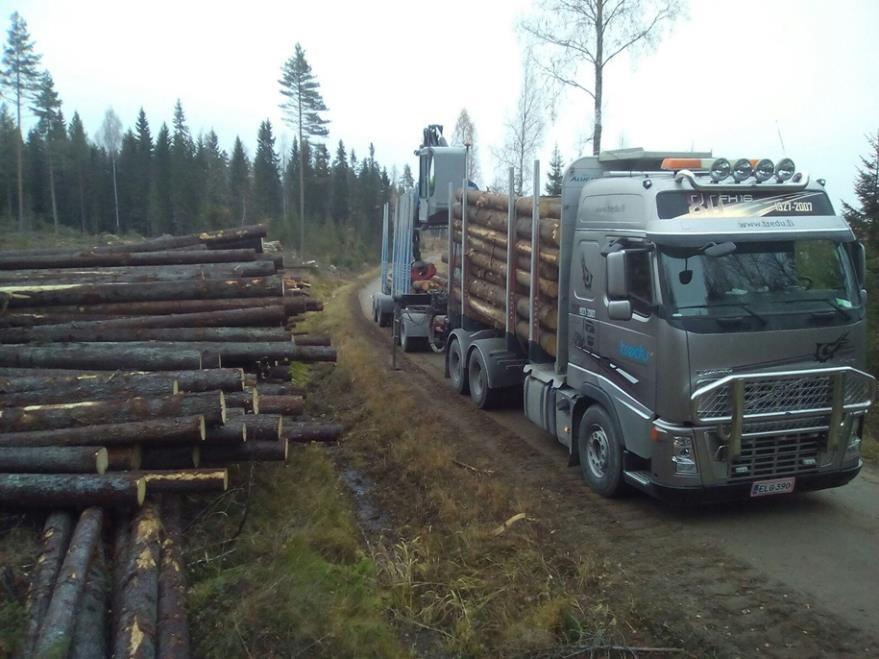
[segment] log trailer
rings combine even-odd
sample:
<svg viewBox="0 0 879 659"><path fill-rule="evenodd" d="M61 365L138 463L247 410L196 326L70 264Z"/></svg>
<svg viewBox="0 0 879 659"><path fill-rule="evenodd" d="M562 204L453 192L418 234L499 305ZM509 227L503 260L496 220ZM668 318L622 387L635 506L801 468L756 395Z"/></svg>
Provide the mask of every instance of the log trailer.
<svg viewBox="0 0 879 659"><path fill-rule="evenodd" d="M630 486L665 500L695 502L757 497L840 486L857 476L862 464L859 451L865 416L874 398L875 379L866 372L865 251L843 218L834 212L822 179L812 180L787 158L780 161L713 158L707 153L674 153L624 149L575 160L564 174L561 198L517 198L467 189L462 162L456 161L460 190L424 187L425 171L443 171L443 151L433 147L430 162L421 159L420 187L410 193L421 209L446 209L449 273L445 309L429 318L427 325L443 323L446 373L453 387L483 409L498 403L506 392L520 392L525 416L564 445L590 487L603 496L615 496ZM534 190L539 189L539 163L535 163Z"/></svg>

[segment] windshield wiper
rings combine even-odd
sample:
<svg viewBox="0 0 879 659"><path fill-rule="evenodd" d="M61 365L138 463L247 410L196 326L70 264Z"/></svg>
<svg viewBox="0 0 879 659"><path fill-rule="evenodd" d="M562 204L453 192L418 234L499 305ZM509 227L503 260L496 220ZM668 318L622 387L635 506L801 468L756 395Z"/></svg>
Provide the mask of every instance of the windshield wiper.
<svg viewBox="0 0 879 659"><path fill-rule="evenodd" d="M782 301L783 304L790 304L804 302L815 302L824 303L830 306L835 311L841 315L844 320L849 320L850 316L847 310L839 306L829 299L825 298L799 298L795 299Z"/></svg>
<svg viewBox="0 0 879 659"><path fill-rule="evenodd" d="M689 305L677 307L677 309L702 308L706 308L730 306L736 306L743 309L750 315L759 321L763 325L767 324L765 317L752 310L747 304L740 302L717 302L719 303Z"/></svg>

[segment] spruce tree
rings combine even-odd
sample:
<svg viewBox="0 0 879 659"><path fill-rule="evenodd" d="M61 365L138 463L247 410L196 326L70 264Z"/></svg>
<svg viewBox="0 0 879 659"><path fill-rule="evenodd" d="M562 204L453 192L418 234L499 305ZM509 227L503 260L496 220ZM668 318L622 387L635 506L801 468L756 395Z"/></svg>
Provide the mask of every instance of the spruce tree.
<svg viewBox="0 0 879 659"><path fill-rule="evenodd" d="M557 143L555 144L549 166L550 167L547 176L548 180L545 187L546 194L552 196L560 196L562 191L562 183L564 175L563 171L564 165Z"/></svg>
<svg viewBox="0 0 879 659"><path fill-rule="evenodd" d="M89 147L84 127L78 112L75 112L71 120L69 128L69 148L70 160L76 184L76 195L79 211L79 221L81 233L86 233L87 229L86 198L86 174L89 163Z"/></svg>
<svg viewBox="0 0 879 659"><path fill-rule="evenodd" d="M232 212L230 213L228 187L226 182L228 175L228 159L225 151L220 149L218 136L212 128L203 140L200 162L203 168L204 182L204 190L202 200L201 222L204 226L215 229L231 225Z"/></svg>
<svg viewBox="0 0 879 659"><path fill-rule="evenodd" d="M0 107L0 216L4 213L11 219L14 215L14 208L16 177L15 163L16 159L16 144L18 140L18 134L15 120L6 104L2 103Z"/></svg>
<svg viewBox="0 0 879 659"><path fill-rule="evenodd" d="M855 185L855 193L858 198L860 209L843 202L843 211L846 218L859 238L867 243L875 253L879 251L879 131L875 134L867 137L870 150L869 156L861 157L861 163Z"/></svg>
<svg viewBox="0 0 879 659"><path fill-rule="evenodd" d="M326 126L329 122L320 115L328 110L319 91L320 86L313 74L300 44L295 43L294 53L285 63L282 68L282 76L279 81L281 94L285 99L280 106L288 124L297 131L300 148L299 157L300 258L304 256L305 194L305 153L308 140L313 137L323 137L329 134Z"/></svg>
<svg viewBox="0 0 879 659"><path fill-rule="evenodd" d="M171 174L171 136L167 125L163 123L156 137L150 179L150 192L148 213L150 230L153 235L158 235L172 230Z"/></svg>
<svg viewBox="0 0 879 659"><path fill-rule="evenodd" d="M50 194L54 233L58 234L58 209L56 189L55 172L56 151L64 143L60 143L65 134L63 120L61 113L61 101L54 86L54 82L50 73L46 71L42 74L31 108L38 120L37 128L45 143L45 150L48 170Z"/></svg>
<svg viewBox="0 0 879 659"><path fill-rule="evenodd" d="M415 184L413 174L411 168L409 164L404 164L403 172L400 178L399 185L401 192L412 188Z"/></svg>
<svg viewBox="0 0 879 659"><path fill-rule="evenodd" d="M127 211L131 228L145 235L149 233L150 227L148 215L150 184L152 164L153 141L148 121L143 108L139 109L134 129L135 147L133 160L131 164L132 170L133 185L131 191L132 199Z"/></svg>
<svg viewBox="0 0 879 659"><path fill-rule="evenodd" d="M275 141L270 120L265 120L260 125L257 142L257 149L253 164L253 211L256 220L277 219L280 214L281 198L279 168L279 159L274 147Z"/></svg>
<svg viewBox="0 0 879 659"><path fill-rule="evenodd" d="M182 105L179 98L175 105L170 155L171 187L171 224L172 232L185 233L193 228L198 205L197 198L197 182L195 178L195 145L188 127Z"/></svg>
<svg viewBox="0 0 879 659"><path fill-rule="evenodd" d="M17 136L16 147L18 222L20 231L24 230L23 156L22 152L23 140L21 115L23 104L32 98L38 87L40 76L38 68L41 58L35 51L33 42L28 31L26 21L15 11L11 17L11 24L7 34L7 42L3 54L3 70L0 79L9 91L15 103Z"/></svg>
<svg viewBox="0 0 879 659"><path fill-rule="evenodd" d="M341 225L349 220L349 171L346 151L343 141L339 140L334 161L332 163L331 214L335 222Z"/></svg>
<svg viewBox="0 0 879 659"><path fill-rule="evenodd" d="M232 216L240 218L240 225L244 226L247 222L248 212L248 202L250 186L250 163L240 138L236 136L232 155L229 166L229 188L233 212Z"/></svg>

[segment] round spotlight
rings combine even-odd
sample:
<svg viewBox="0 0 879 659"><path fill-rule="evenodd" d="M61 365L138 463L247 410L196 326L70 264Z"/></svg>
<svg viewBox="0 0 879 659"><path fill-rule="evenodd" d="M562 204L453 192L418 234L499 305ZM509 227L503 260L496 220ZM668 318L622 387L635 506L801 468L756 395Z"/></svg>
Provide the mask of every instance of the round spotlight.
<svg viewBox="0 0 879 659"><path fill-rule="evenodd" d="M758 182L763 182L768 180L773 176L775 169L773 162L768 159L761 159L757 164L755 171L755 177Z"/></svg>
<svg viewBox="0 0 879 659"><path fill-rule="evenodd" d="M732 175L736 182L741 182L749 178L753 173L753 168L750 161L747 159L743 158L738 160L737 160L733 166Z"/></svg>
<svg viewBox="0 0 879 659"><path fill-rule="evenodd" d="M784 158L777 163L775 169L775 174L778 181L783 182L791 178L795 172L795 165L791 158Z"/></svg>
<svg viewBox="0 0 879 659"><path fill-rule="evenodd" d="M728 159L723 158L719 158L715 160L710 169L710 175L713 182L717 183L728 177L732 171L732 167Z"/></svg>

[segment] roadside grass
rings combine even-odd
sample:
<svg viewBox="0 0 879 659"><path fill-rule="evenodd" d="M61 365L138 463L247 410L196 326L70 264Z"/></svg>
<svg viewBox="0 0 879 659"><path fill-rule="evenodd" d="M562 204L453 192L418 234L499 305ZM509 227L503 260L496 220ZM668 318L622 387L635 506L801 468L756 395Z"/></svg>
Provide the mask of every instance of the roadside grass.
<svg viewBox="0 0 879 659"><path fill-rule="evenodd" d="M572 554L552 543L553 530L534 517L529 500L512 485L492 476L492 466L472 457L471 465L458 460L453 437L431 410L420 406L389 368L387 353L378 354L358 330L347 301L351 291L363 285L372 274L336 291L334 301L314 322L314 331L330 331L340 352L340 363L320 382L321 400L332 401L348 428L341 458L376 484L370 495L394 528L389 537L370 538L370 549L382 584L389 594L389 609L404 635L426 638L434 650L439 647L452 656L529 656L552 653L565 646L618 644L625 636L604 595L611 586L613 569L587 547Z"/></svg>

